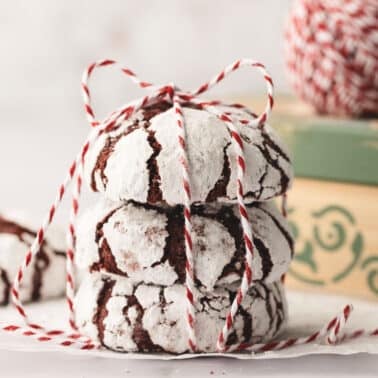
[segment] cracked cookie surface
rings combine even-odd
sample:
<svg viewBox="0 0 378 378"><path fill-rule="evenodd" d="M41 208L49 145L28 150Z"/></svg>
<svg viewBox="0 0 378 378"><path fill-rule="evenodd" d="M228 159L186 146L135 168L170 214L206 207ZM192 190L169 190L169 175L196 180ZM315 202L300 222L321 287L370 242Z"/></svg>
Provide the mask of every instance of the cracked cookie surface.
<svg viewBox="0 0 378 378"><path fill-rule="evenodd" d="M103 271L131 278L135 281L168 286L185 281L185 250L183 229L184 225L183 210L181 206L171 207L159 207L131 202L119 204L104 200L84 213L78 223L76 245L76 261L81 268L93 271ZM218 286L226 286L233 282L239 282L244 272L244 264L245 248L237 205L215 203L202 205L192 206L192 230L195 282L197 286L209 291ZM252 227L255 256L253 262L253 281L276 282L287 270L293 255L293 242L287 222L270 202L246 205Z"/></svg>
<svg viewBox="0 0 378 378"><path fill-rule="evenodd" d="M177 283L169 287L136 283L128 278L98 273L92 273L83 281L75 299L76 321L82 332L93 339L98 340L107 348L122 352L165 352L178 354L188 352L187 336L185 286ZM257 343L266 341L278 335L285 325L287 318L287 309L284 291L281 283L277 282L272 284L258 283L250 288L236 315L233 328L227 340L229 346L241 343ZM217 337L224 324L226 314L237 291L237 286L233 285L227 288L218 288L211 293L195 290L196 306L195 327L198 352L215 352Z"/></svg>
<svg viewBox="0 0 378 378"><path fill-rule="evenodd" d="M64 238L58 230L53 230L48 236L41 248L32 260L30 267L25 270L22 283L20 289L20 299L24 301L37 301L42 299L60 296L64 293L65 287L65 251ZM13 219L7 216L0 214L0 305L5 305L9 303L10 299L10 289L19 267L37 234L28 226Z"/></svg>
<svg viewBox="0 0 378 378"><path fill-rule="evenodd" d="M168 103L162 102L141 110L130 119L116 126L113 131L101 135L88 153L85 174L86 180L93 191L104 192L105 196L115 201L122 200L132 200L143 203L175 205L183 203L182 170L180 163L180 149L178 143L178 131L173 110ZM186 127L188 160L190 164L192 203L236 200L237 159L230 134L224 122L208 112L197 108L193 105L188 104L182 108ZM292 181L292 167L287 151L273 129L267 123L263 128L245 126L240 120L254 120L250 114L239 109L221 107L231 117L243 140L246 165L244 188L246 202L266 200L286 192Z"/></svg>

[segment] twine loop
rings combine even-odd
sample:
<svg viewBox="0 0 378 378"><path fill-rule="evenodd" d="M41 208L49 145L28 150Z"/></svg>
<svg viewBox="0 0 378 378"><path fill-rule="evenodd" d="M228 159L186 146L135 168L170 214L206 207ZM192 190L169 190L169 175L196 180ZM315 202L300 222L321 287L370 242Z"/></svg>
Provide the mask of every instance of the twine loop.
<svg viewBox="0 0 378 378"><path fill-rule="evenodd" d="M244 158L243 141L236 126L229 113L224 112L220 106L227 105L219 101L205 101L198 97L221 82L231 73L243 67L255 68L263 75L267 90L267 102L264 110L258 117L241 104L228 105L228 109L244 110L254 117L236 121L245 127L264 127L273 106L273 83L263 64L250 59L240 59L231 64L207 82L190 92L184 92L172 83L160 86L156 86L149 82L139 79L133 71L113 60L104 60L93 63L84 71L81 84L85 110L88 121L92 127L88 137L69 169L65 179L58 189L56 197L19 269L11 290L12 300L26 326L6 325L1 327L4 331L14 332L33 337L42 342L51 341L63 346L75 347L81 349L92 349L101 346L79 333L76 323L73 303L75 290L74 258L75 254L76 220L79 211L84 167L88 153L99 136L112 130L115 126L132 117L135 113L149 105L164 100L170 102L176 117L176 124L178 128L178 136L177 143L180 153L184 215L184 235L186 259L185 272L186 317L188 332L188 349L192 352L196 352L197 348L195 329L195 307L194 262L192 242L190 166L188 162L186 141L185 120L182 108L188 103L193 103L200 108L213 114L223 122L229 130L237 161L237 175L236 186L237 200L245 247L245 267L240 287L227 314L225 323L218 337L217 344L218 351L244 350L259 351L282 349L291 346L323 340L327 336L330 343L335 343L349 316L351 309L349 305L323 329L309 336L264 344L227 346L227 338L233 326L235 316L253 281L252 264L254 249L251 227L243 197L243 186L246 163ZM44 241L46 232L53 220L57 209L62 201L68 186L73 181L71 209L67 238L66 281L66 298L69 311L69 323L73 333L61 330L48 330L42 325L31 322L20 298L19 292L25 271ZM136 85L149 90L147 94L122 106L113 112L103 121L97 120L91 104L91 94L88 84L89 80L95 69L107 66L115 66ZM286 197L284 193L283 212L286 213ZM367 332L360 329L357 336L355 331L354 338ZM343 339L348 338L344 334Z"/></svg>

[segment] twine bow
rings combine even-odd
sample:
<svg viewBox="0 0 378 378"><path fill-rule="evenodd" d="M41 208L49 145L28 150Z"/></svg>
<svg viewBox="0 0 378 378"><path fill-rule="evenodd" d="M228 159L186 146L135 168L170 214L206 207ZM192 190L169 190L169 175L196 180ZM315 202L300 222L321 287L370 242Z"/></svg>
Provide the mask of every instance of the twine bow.
<svg viewBox="0 0 378 378"><path fill-rule="evenodd" d="M186 278L185 282L187 307L188 343L191 351L196 351L195 320L195 310L193 260L191 213L191 197L190 170L188 162L186 147L185 120L183 116L182 105L188 102L192 102L202 109L206 110L214 114L225 123L231 135L233 144L237 157L237 196L246 250L246 257L245 272L242 279L242 284L227 316L225 325L218 339L218 349L223 352L226 348L225 344L229 332L233 325L235 315L242 301L252 282L252 261L254 249L251 228L243 199L243 184L245 169L245 162L243 150L243 142L237 129L228 114L218 110L217 106L222 104L218 101L205 102L197 97L207 91L215 85L224 80L227 75L243 66L256 67L263 75L267 86L268 98L265 110L260 116L255 118L253 124L262 127L267 119L273 105L273 87L272 80L262 64L252 60L246 59L237 61L227 67L211 80L203 84L193 92L182 92L172 84L158 87L148 82L140 80L129 68L119 66L120 70L136 84L142 88L148 88L153 92L117 110L102 125L108 131L117 124L128 118L140 109L160 100L165 99L171 103L176 116L176 122L179 131L178 138L178 145L180 149L180 160L182 168L182 176L184 215L184 232L186 259ZM106 60L91 65L84 73L82 80L82 86L85 106L88 122L94 127L99 127L101 123L97 121L92 107L88 81L95 68L118 64L114 61ZM245 108L241 105L234 104L235 109ZM251 120L244 120L251 126Z"/></svg>
<svg viewBox="0 0 378 378"><path fill-rule="evenodd" d="M254 119L237 120L246 127L264 127L273 106L273 83L263 64L250 59L242 59L234 62L210 80L192 92L183 92L172 84L157 86L139 79L134 72L112 60L104 60L91 64L84 73L81 84L87 118L92 128L81 150L71 165L65 179L59 188L55 199L19 269L11 290L13 303L27 326L7 325L1 328L6 331L14 332L33 337L40 341L52 341L64 346L71 346L83 349L92 349L100 346L79 333L76 323L73 304L75 284L74 275L74 257L75 225L78 212L82 185L83 170L88 152L94 143L101 134L109 132L118 124L128 119L141 109L158 101L165 100L170 102L175 113L178 130L178 143L182 173L184 216L184 230L186 261L186 317L188 328L188 345L191 352L196 352L195 317L195 308L191 212L191 197L190 168L187 157L185 125L182 108L183 104L190 102L215 115L226 125L230 133L237 160L237 199L246 251L245 256L245 268L240 287L228 312L224 326L218 337L217 344L218 351L237 350L261 351L286 348L290 346L318 341L326 337L332 343L336 342L350 314L351 306L346 306L343 312L333 319L321 330L309 336L265 344L252 345L242 344L230 348L226 344L229 333L233 326L235 316L252 282L253 277L252 264L254 249L250 223L243 199L243 184L246 165L243 150L243 142L230 114L220 110L219 105L224 105L219 101L202 101L199 96L223 80L230 73L242 67L250 67L258 69L265 79L267 90L267 102L262 115L256 116L241 104L233 104L228 107L245 110ZM71 334L61 330L49 330L39 324L31 322L20 299L19 292L24 273L30 264L34 255L38 252L45 238L46 233L65 194L68 186L74 180L69 226L67 235L66 284L66 298L69 310L69 324L74 332ZM123 74L140 87L149 89L148 94L119 108L102 122L97 120L92 106L88 81L94 70L106 66L118 66ZM286 197L284 197L283 213L285 214ZM358 336L367 332L360 330Z"/></svg>

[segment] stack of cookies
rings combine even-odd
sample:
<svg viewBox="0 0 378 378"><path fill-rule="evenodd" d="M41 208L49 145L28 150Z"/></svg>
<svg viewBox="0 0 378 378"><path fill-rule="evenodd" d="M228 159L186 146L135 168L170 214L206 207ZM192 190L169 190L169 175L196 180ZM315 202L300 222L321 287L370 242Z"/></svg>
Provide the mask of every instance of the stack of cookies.
<svg viewBox="0 0 378 378"><path fill-rule="evenodd" d="M86 178L93 191L102 193L102 199L82 215L78 223L76 243L76 259L78 266L87 272L76 296L75 307L77 324L82 332L112 350L126 352L158 352L181 353L189 352L186 310L185 279L185 252L182 179L177 125L174 111L169 103L163 101L144 108L109 132L101 135L89 153L85 171ZM240 285L244 271L245 247L236 199L237 159L229 131L224 123L214 115L187 103L183 108L192 193L192 231L194 262L195 329L198 352L214 352L229 309ZM255 253L253 264L253 282L236 315L233 327L226 341L227 346L265 342L273 338L283 329L287 318L287 310L281 278L287 270L293 254L293 241L286 221L270 200L286 192L292 180L291 164L284 146L269 125L262 127L246 127L239 120L254 119L250 113L230 107L227 111L243 139L246 168L244 187L244 198L251 223Z"/></svg>

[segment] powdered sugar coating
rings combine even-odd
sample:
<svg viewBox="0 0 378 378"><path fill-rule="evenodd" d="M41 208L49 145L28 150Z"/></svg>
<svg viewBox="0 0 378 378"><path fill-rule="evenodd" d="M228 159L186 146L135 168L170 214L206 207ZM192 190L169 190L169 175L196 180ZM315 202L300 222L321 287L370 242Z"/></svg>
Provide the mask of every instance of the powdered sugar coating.
<svg viewBox="0 0 378 378"><path fill-rule="evenodd" d="M20 297L22 301L36 300L60 296L64 293L65 287L65 260L64 256L65 246L63 240L64 238L61 231L55 228L47 234L47 240L37 255L33 258L29 268L24 273L23 280L20 290ZM0 215L0 305L8 304L10 297L10 288L17 273L20 265L23 260L35 237L35 232L30 227L30 222L24 222Z"/></svg>
<svg viewBox="0 0 378 378"><path fill-rule="evenodd" d="M165 287L136 283L126 278L95 273L88 276L80 288L75 301L76 321L82 332L95 340L99 340L106 347L117 351L130 352L145 351L156 352L183 353L187 352L187 329L185 319L185 286L178 284ZM287 317L287 310L283 286L279 283L267 284L261 282L251 287L236 317L233 330L228 340L228 345L238 344L242 342L254 343L267 341L278 335L285 325ZM212 293L195 292L196 302L196 321L195 325L198 352L215 352L217 336L224 323L226 312L231 303L230 299L236 292L236 285L229 288L218 288Z"/></svg>
<svg viewBox="0 0 378 378"><path fill-rule="evenodd" d="M106 167L104 172L107 178L106 190L113 194L110 198L115 199L139 197L143 196L145 190L148 186L148 173L145 168L146 162L139 158L139 154L143 156L150 156L153 151L149 145L146 138L146 134L143 129L139 129L129 134L127 138L121 138L117 144L117 147L109 157L107 161ZM129 153L135 150L137 147L138 154ZM113 173L120 176L112 178ZM118 194L122 193L122 197Z"/></svg>
<svg viewBox="0 0 378 378"><path fill-rule="evenodd" d="M143 121L143 110L108 134L102 134L88 154L85 175L88 183L93 190L103 192L106 197L115 201L122 200L132 200L143 203L165 203L172 206L183 203L183 193L181 177L180 154L178 143L178 129L175 123L175 115L173 109L168 109ZM231 137L225 123L207 111L185 107L183 110L186 128L188 157L190 164L192 202L206 202L232 200L236 198L237 157L231 142ZM291 183L292 175L291 163L286 150L279 138L267 123L264 128L244 126L239 120L253 120L252 116L246 112L232 108L223 108L228 111L243 139L246 164L246 171L244 187L246 201L259 200L266 200L285 192Z"/></svg>
<svg viewBox="0 0 378 378"><path fill-rule="evenodd" d="M129 277L135 281L166 286L184 282L185 274L185 255L183 233L183 216L181 207L170 208L156 207L134 203L121 204L104 201L89 209L79 220L77 230L76 257L79 268L95 271L104 271ZM211 291L215 286L226 286L231 283L239 281L244 271L244 245L237 207L231 204L193 206L192 212L194 267L197 283L205 290ZM270 282L277 281L287 270L293 254L293 242L286 221L271 203L259 203L247 206L252 225L256 250L253 268L253 281L263 280Z"/></svg>

